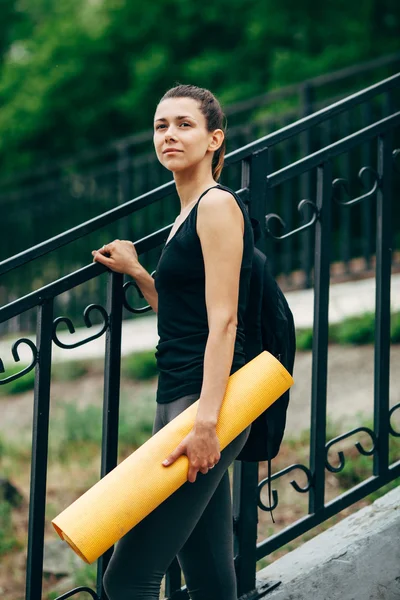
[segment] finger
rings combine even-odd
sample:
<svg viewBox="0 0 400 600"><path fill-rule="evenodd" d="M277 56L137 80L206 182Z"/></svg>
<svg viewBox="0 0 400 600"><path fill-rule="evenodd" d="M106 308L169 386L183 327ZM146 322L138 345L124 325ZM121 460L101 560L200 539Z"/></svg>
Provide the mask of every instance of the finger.
<svg viewBox="0 0 400 600"><path fill-rule="evenodd" d="M200 467L200 472L203 474L207 474L209 470L210 469L206 467L202 467L201 469Z"/></svg>
<svg viewBox="0 0 400 600"><path fill-rule="evenodd" d="M106 266L111 267L112 263L113 265L113 261L112 259L105 256L99 252L95 252L94 255L94 262L98 262L103 264Z"/></svg>
<svg viewBox="0 0 400 600"><path fill-rule="evenodd" d="M188 478L189 482L194 483L196 480L197 475L198 471L198 468L191 466L188 471Z"/></svg>
<svg viewBox="0 0 400 600"><path fill-rule="evenodd" d="M109 256L111 253L109 247L109 245L105 245L105 247L101 247L100 249L92 251L92 255L96 255L97 254Z"/></svg>
<svg viewBox="0 0 400 600"><path fill-rule="evenodd" d="M176 449L161 463L165 466L168 466L172 464L172 463L176 461L176 459L184 453L185 447L182 445L178 445Z"/></svg>

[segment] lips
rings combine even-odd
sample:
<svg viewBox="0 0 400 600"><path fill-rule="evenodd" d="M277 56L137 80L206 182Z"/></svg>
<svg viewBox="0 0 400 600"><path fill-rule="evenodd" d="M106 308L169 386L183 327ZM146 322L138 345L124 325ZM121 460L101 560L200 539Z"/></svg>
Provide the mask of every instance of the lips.
<svg viewBox="0 0 400 600"><path fill-rule="evenodd" d="M181 152L180 150L171 148L172 149L167 149L162 152L164 153L180 152Z"/></svg>

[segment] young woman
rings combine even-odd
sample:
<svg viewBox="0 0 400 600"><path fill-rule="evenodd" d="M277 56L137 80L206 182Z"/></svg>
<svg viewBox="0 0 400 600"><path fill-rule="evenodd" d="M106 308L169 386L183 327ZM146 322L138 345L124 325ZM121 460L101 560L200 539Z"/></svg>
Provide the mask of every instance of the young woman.
<svg viewBox="0 0 400 600"><path fill-rule="evenodd" d="M249 431L249 427L221 452L216 432L216 425L229 376L245 364L243 319L248 293L254 244L252 226L244 204L232 190L217 183L223 166L225 147L224 114L219 103L210 91L190 85L180 85L167 91L158 104L154 119L154 147L159 160L173 175L182 208L160 257L154 280L140 264L132 241L117 240L92 253L95 260L118 272L126 273L135 279L146 299L157 314L159 339L156 356L159 373L156 413L153 434L199 398L199 405L193 429L163 463L166 469L183 453L189 458L188 481L117 543L104 577L104 588L110 600L145 600L159 598L161 580L176 555L179 560L190 596L194 600L237 600L234 564L231 502L228 468L245 444Z"/></svg>

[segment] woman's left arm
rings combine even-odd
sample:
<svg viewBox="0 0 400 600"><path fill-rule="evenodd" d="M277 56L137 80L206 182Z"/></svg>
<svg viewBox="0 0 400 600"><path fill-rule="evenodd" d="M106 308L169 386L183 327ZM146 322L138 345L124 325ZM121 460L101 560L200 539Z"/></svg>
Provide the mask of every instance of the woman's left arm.
<svg viewBox="0 0 400 600"><path fill-rule="evenodd" d="M196 420L196 424L216 426L232 365L237 328L237 319L240 271L243 253L243 244L244 222L242 212L231 193L211 190L202 200L198 206L197 229L202 248L205 272L205 294L209 331L204 358L203 381Z"/></svg>
<svg viewBox="0 0 400 600"><path fill-rule="evenodd" d="M243 251L244 219L240 208L230 192L211 193L212 189L202 200L198 207L197 230L202 248L205 270L205 296L209 331L204 358L203 380L196 418L191 431L163 463L169 467L181 454L186 454L189 459L188 481L194 482L199 471L205 475L220 459L220 447L216 432L217 421L226 389L232 365L237 328L237 319L240 273Z"/></svg>

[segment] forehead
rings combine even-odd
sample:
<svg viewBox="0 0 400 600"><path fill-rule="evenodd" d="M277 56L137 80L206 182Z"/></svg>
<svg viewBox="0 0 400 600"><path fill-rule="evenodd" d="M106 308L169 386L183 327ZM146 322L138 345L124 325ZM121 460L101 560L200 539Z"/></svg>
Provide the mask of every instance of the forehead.
<svg viewBox="0 0 400 600"><path fill-rule="evenodd" d="M155 120L164 118L170 120L174 119L179 116L188 116L193 118L197 121L205 120L203 115L200 110L198 101L192 98L168 98L161 101L157 107L154 117Z"/></svg>

